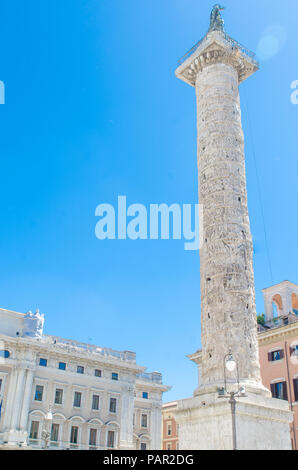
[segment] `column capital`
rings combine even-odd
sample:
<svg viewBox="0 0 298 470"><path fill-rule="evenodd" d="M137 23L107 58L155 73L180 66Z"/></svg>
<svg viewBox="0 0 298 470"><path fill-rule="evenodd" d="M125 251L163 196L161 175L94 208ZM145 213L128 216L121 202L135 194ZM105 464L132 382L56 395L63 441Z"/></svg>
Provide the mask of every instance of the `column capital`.
<svg viewBox="0 0 298 470"><path fill-rule="evenodd" d="M259 63L254 59L254 54L222 31L211 31L200 41L179 61L179 65L175 72L177 77L192 86L195 86L197 76L204 68L214 64L220 63L230 65L237 70L238 74L239 83L243 81L259 69Z"/></svg>

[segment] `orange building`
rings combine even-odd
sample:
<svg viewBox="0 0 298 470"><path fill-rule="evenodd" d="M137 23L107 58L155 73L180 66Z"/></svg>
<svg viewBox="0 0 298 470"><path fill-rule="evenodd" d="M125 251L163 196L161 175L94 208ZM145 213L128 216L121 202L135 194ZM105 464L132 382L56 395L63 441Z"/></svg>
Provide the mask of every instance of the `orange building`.
<svg viewBox="0 0 298 470"><path fill-rule="evenodd" d="M258 335L262 382L266 387L270 389L273 397L288 401L294 416L294 420L291 426L292 449L298 450L298 309L298 286L288 281L285 281L279 284L263 290L265 305L265 314L263 320L259 317L259 337Z"/></svg>
<svg viewBox="0 0 298 470"><path fill-rule="evenodd" d="M293 449L298 451L298 286L288 281L278 284L263 290L265 309L265 315L258 317L258 335L261 373L262 381L265 387L271 390L272 396L279 399L287 400L293 413L294 419L290 429ZM163 405L162 411L163 419L163 450L174 450L179 448L179 431L176 427L176 423L174 419L174 411L178 402L172 402ZM189 356L200 368L201 357L200 350Z"/></svg>
<svg viewBox="0 0 298 470"><path fill-rule="evenodd" d="M177 407L177 402L170 402L163 405L162 410L162 421L163 419L162 428L162 450L179 450L178 439L178 426L173 416L173 411Z"/></svg>

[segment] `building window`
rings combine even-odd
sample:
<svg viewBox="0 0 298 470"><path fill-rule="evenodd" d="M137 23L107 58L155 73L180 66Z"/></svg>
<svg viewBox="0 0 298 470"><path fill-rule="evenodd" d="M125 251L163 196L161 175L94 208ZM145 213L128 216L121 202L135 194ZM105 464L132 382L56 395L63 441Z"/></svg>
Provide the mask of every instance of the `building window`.
<svg viewBox="0 0 298 470"><path fill-rule="evenodd" d="M171 444L168 444L167 446L167 450L171 450Z"/></svg>
<svg viewBox="0 0 298 470"><path fill-rule="evenodd" d="M170 436L172 435L172 424L168 423L170 424L167 424L167 435Z"/></svg>
<svg viewBox="0 0 298 470"><path fill-rule="evenodd" d="M43 358L40 358L39 361L39 365L45 367L47 367L47 359Z"/></svg>
<svg viewBox="0 0 298 470"><path fill-rule="evenodd" d="M39 401L41 402L43 398L43 393L44 387L40 385L36 385L35 394L35 401Z"/></svg>
<svg viewBox="0 0 298 470"><path fill-rule="evenodd" d="M92 400L92 410L99 410L99 395L93 395Z"/></svg>
<svg viewBox="0 0 298 470"><path fill-rule="evenodd" d="M140 449L141 450L146 450L147 448L147 444L143 442L141 442Z"/></svg>
<svg viewBox="0 0 298 470"><path fill-rule="evenodd" d="M39 426L39 422L37 421L32 421L31 424L30 432L29 437L31 439L38 439Z"/></svg>
<svg viewBox="0 0 298 470"><path fill-rule="evenodd" d="M280 382L272 384L271 383L271 387L272 397L284 400L288 400L287 387L287 382Z"/></svg>
<svg viewBox="0 0 298 470"><path fill-rule="evenodd" d="M112 376L112 380L114 380L118 381L118 373L114 373L113 371Z"/></svg>
<svg viewBox="0 0 298 470"><path fill-rule="evenodd" d="M101 377L102 375L102 371L98 369L95 369L95 376L97 377Z"/></svg>
<svg viewBox="0 0 298 470"><path fill-rule="evenodd" d="M78 426L72 426L71 428L70 439L70 443L75 444L79 443L78 442L78 430L79 430Z"/></svg>
<svg viewBox="0 0 298 470"><path fill-rule="evenodd" d="M54 403L57 404L62 404L63 396L63 389L56 389L55 394L55 398Z"/></svg>
<svg viewBox="0 0 298 470"><path fill-rule="evenodd" d="M82 374L84 374L84 367L82 366L77 366L77 373Z"/></svg>
<svg viewBox="0 0 298 470"><path fill-rule="evenodd" d="M113 431L108 431L107 443L107 447L110 448L114 448L115 442L115 432Z"/></svg>
<svg viewBox="0 0 298 470"><path fill-rule="evenodd" d="M0 357L6 359L10 357L10 352L7 350L0 350Z"/></svg>
<svg viewBox="0 0 298 470"><path fill-rule="evenodd" d="M66 363L62 362L59 362L58 368L61 370L65 371L66 369Z"/></svg>
<svg viewBox="0 0 298 470"><path fill-rule="evenodd" d="M90 429L89 440L89 445L94 446L98 445L97 444L97 429Z"/></svg>
<svg viewBox="0 0 298 470"><path fill-rule="evenodd" d="M272 362L280 360L284 358L284 351L282 350L276 350L278 351L273 351L268 353L268 358L269 362Z"/></svg>
<svg viewBox="0 0 298 470"><path fill-rule="evenodd" d="M116 408L117 402L116 398L110 398L110 402L109 411L112 413L116 413Z"/></svg>
<svg viewBox="0 0 298 470"><path fill-rule="evenodd" d="M298 401L298 378L295 378L293 381L294 390L295 400L297 403Z"/></svg>
<svg viewBox="0 0 298 470"><path fill-rule="evenodd" d="M58 441L59 431L59 424L54 423L52 424L51 433L51 441L56 442Z"/></svg>
<svg viewBox="0 0 298 470"><path fill-rule="evenodd" d="M74 395L74 399L73 406L75 407L79 407L81 406L81 402L82 394L81 392L75 392Z"/></svg>
<svg viewBox="0 0 298 470"><path fill-rule="evenodd" d="M142 392L142 398L144 399L148 399L148 392Z"/></svg>
<svg viewBox="0 0 298 470"><path fill-rule="evenodd" d="M148 419L147 414L142 414L141 417L141 427L147 428L148 423Z"/></svg>

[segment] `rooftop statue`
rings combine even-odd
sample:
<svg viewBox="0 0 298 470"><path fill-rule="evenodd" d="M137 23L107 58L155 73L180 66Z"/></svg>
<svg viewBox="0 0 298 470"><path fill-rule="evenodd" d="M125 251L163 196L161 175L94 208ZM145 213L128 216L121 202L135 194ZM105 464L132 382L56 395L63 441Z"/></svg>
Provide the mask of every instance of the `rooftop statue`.
<svg viewBox="0 0 298 470"><path fill-rule="evenodd" d="M222 18L221 13L225 8L221 6L217 3L213 8L211 12L210 19L210 23L209 32L212 31L224 31L224 21Z"/></svg>
<svg viewBox="0 0 298 470"><path fill-rule="evenodd" d="M39 310L36 310L35 314L30 311L25 314L24 319L23 337L38 338L42 338L43 332L44 319L44 315L40 314Z"/></svg>

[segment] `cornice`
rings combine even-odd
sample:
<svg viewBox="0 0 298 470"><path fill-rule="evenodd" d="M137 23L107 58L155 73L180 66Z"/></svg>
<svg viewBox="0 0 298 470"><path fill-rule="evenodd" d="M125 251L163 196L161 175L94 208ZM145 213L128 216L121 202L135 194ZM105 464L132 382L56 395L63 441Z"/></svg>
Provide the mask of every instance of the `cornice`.
<svg viewBox="0 0 298 470"><path fill-rule="evenodd" d="M162 384L154 382L150 382L148 379L148 381L137 378L136 383L136 388L141 389L145 388L154 391L160 391L164 392L168 391L173 387Z"/></svg>
<svg viewBox="0 0 298 470"><path fill-rule="evenodd" d="M251 75L258 69L258 65L256 61L252 59L240 49L240 44L237 48L237 43L226 35L225 35L217 31L215 32L208 33L201 43L195 50L192 55L185 60L176 70L176 76L190 85L195 87L198 74L205 68L211 65L219 63L232 66L238 73L238 77L239 83L243 81Z"/></svg>
<svg viewBox="0 0 298 470"><path fill-rule="evenodd" d="M267 287L267 288L262 289L262 292L267 292L274 291L279 287L291 286L297 289L298 287L298 285L293 283L293 282L286 280L285 280L281 282L272 286Z"/></svg>
<svg viewBox="0 0 298 470"><path fill-rule="evenodd" d="M198 365L200 365L202 362L202 350L198 350L194 353L186 356L189 358L189 359Z"/></svg>
<svg viewBox="0 0 298 470"><path fill-rule="evenodd" d="M147 368L128 361L124 361L111 357L94 355L94 358L91 352L87 352L76 350L67 351L64 347L59 347L59 344L54 344L44 343L38 340L33 340L26 338L14 338L3 335L0 334L0 339L3 339L8 348L16 349L18 352L27 351L48 356L50 358L55 358L66 361L80 361L83 366L89 366L110 367L123 372L138 374L144 373ZM137 377L136 378L136 387L140 388L145 388L154 391L165 392L171 389L171 387L163 384L148 380L143 380ZM29 361L25 358L18 359L18 357L15 359L9 359L9 365L13 367L19 364L20 360L25 363ZM50 366L48 370L52 369ZM38 366L34 366L38 369ZM70 370L68 373L72 373Z"/></svg>
<svg viewBox="0 0 298 470"><path fill-rule="evenodd" d="M169 411L172 407L173 409L177 407L177 403L179 402L175 401L173 402L169 402L162 404L162 411L165 412Z"/></svg>
<svg viewBox="0 0 298 470"><path fill-rule="evenodd" d="M292 324L283 326L263 332L259 333L258 335L258 339L259 345L272 343L273 341L280 340L284 339L284 340L298 336L298 322Z"/></svg>
<svg viewBox="0 0 298 470"><path fill-rule="evenodd" d="M59 346L59 344L54 344L44 343L38 340L32 340L25 338L19 338L21 337L14 338L3 335L0 334L0 339L2 339L6 345L16 349L20 352L23 351L30 351L36 354L46 354L50 357L56 357L62 359L80 360L83 365L92 365L109 366L114 367L122 371L128 370L126 371L137 373L135 374L142 373L146 370L146 367L137 365L137 364L127 361L118 360L117 358L96 355L91 353L73 349L68 351L63 346Z"/></svg>

